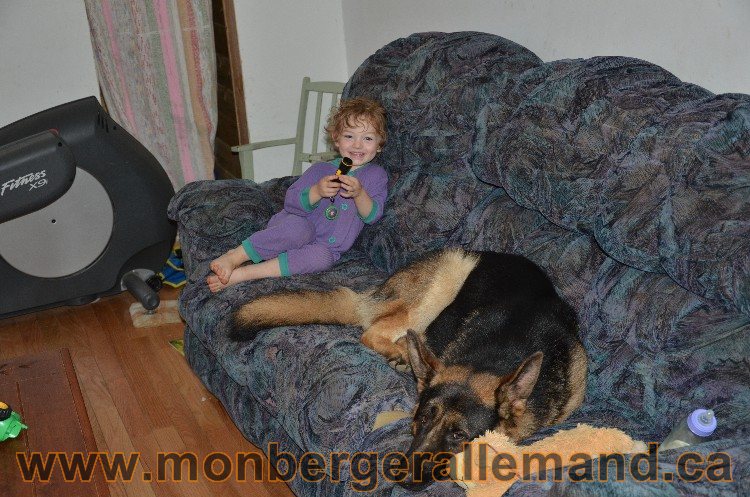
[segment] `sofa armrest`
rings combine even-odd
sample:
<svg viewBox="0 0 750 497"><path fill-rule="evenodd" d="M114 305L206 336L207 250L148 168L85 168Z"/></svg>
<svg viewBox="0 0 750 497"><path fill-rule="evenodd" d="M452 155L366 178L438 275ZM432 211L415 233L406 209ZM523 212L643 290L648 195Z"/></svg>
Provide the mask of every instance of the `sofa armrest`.
<svg viewBox="0 0 750 497"><path fill-rule="evenodd" d="M286 190L296 178L292 177L272 179L261 184L241 179L198 181L189 183L177 192L170 202L168 209L168 216L177 223L186 271L189 275L200 261L212 259L229 249L236 246L245 238L255 231L264 228L271 216L282 209Z"/></svg>

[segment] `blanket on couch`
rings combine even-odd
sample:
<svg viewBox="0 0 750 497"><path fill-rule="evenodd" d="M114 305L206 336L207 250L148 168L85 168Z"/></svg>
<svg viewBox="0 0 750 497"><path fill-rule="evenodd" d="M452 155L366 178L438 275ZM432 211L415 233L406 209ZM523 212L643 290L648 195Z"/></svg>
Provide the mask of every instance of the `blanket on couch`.
<svg viewBox="0 0 750 497"><path fill-rule="evenodd" d="M231 312L251 298L282 288L330 288L339 284L359 289L381 282L390 273L426 251L450 245L526 255L547 271L560 293L576 309L590 366L585 404L564 424L542 432L537 438L580 424L620 428L636 440L659 441L695 407L712 407L720 423L711 442L691 448L701 455L724 451L731 459L731 481L670 479L640 482L626 472L624 481L543 481L539 476L513 484L507 495L749 495L750 487L750 95L715 95L647 62L620 56L543 62L530 51L500 36L465 33L419 33L390 43L367 59L348 82L344 96L368 96L380 100L387 110L389 140L379 161L389 172L390 191L383 219L365 229L356 244L331 271L320 274L244 283L213 295L204 283L210 261L262 226L282 205L284 191L294 178L279 178L260 184L240 180L188 183L170 202L169 216L178 222L188 282L179 300L185 323L185 352L191 367L223 404L246 438L265 450L270 442L298 458L307 453L404 451L409 445L408 418L372 430L379 412L413 409L416 397L412 376L392 370L383 359L359 344L359 329L318 325L268 330L248 345L227 341ZM354 495L364 489L375 495L410 495L378 474L371 480L344 464L338 477L312 481L290 477L292 491L305 496ZM423 491L422 495L460 496L464 491L451 482L440 482ZM658 473L673 473L681 450L659 453Z"/></svg>

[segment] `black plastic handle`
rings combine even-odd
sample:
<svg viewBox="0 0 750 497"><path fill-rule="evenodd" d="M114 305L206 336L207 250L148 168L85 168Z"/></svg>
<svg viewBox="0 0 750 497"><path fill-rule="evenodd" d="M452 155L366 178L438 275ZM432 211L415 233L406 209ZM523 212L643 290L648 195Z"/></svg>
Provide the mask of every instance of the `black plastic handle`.
<svg viewBox="0 0 750 497"><path fill-rule="evenodd" d="M136 274L132 272L128 272L122 278L122 284L141 304L146 310L154 310L159 306L160 300L158 294L145 282Z"/></svg>

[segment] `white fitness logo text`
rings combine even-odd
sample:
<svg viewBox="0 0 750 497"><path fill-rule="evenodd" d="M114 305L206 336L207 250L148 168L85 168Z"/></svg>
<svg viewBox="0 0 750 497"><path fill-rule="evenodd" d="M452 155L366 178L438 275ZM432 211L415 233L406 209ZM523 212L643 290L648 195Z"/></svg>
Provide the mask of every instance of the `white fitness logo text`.
<svg viewBox="0 0 750 497"><path fill-rule="evenodd" d="M46 175L46 170L42 170L34 173L29 173L14 179L9 180L3 183L0 192L0 196L4 196L6 190L11 191L25 185L30 185L29 191L43 186L47 184Z"/></svg>

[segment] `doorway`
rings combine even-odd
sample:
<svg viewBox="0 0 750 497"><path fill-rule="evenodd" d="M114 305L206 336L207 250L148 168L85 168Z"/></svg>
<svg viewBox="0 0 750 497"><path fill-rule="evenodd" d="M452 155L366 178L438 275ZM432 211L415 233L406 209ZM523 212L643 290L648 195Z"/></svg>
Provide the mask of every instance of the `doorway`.
<svg viewBox="0 0 750 497"><path fill-rule="evenodd" d="M217 101L218 111L217 128L214 149L216 179L241 177L240 167L238 155L231 153L231 146L249 143L249 135L245 104L245 100L234 4L234 0L212 0L213 21L217 72Z"/></svg>

